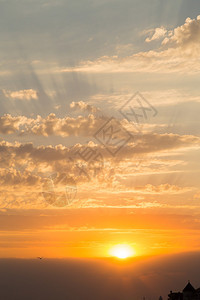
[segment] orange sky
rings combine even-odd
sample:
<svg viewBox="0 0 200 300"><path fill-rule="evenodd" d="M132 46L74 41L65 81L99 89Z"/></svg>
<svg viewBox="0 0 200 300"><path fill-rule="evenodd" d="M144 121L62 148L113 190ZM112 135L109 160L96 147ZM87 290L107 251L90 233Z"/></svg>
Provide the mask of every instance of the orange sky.
<svg viewBox="0 0 200 300"><path fill-rule="evenodd" d="M190 251L199 249L199 240L198 238L199 226L198 222L193 221L191 216L187 215L153 213L149 211L145 213L142 211L134 213L129 209L117 209L114 211L106 208L102 209L88 209L65 212L61 211L56 215L48 212L41 214L36 213L34 216L29 214L17 216L13 215L1 217L1 246L1 257L33 257L41 255L47 257L88 257L109 256L109 251L112 246L118 244L127 244L132 246L135 251L137 256Z"/></svg>

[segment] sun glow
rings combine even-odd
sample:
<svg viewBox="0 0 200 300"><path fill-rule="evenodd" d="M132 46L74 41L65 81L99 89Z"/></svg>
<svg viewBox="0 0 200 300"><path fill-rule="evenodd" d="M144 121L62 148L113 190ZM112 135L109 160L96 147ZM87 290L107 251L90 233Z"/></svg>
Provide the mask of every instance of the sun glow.
<svg viewBox="0 0 200 300"><path fill-rule="evenodd" d="M118 244L111 248L109 252L111 256L114 256L118 258L123 259L134 256L135 255L135 251L134 250L131 246L124 244Z"/></svg>

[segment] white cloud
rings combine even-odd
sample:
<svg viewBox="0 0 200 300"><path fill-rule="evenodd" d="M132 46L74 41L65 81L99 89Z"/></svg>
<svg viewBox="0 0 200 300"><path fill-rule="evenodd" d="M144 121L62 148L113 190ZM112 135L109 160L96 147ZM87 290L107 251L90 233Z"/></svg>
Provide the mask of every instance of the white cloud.
<svg viewBox="0 0 200 300"><path fill-rule="evenodd" d="M171 35L164 39L163 44L165 45L169 45L169 47L177 47L182 52L192 56L200 54L197 52L200 48L200 16L197 16L197 19L195 19L187 18L184 24L183 25L176 28L172 31Z"/></svg>
<svg viewBox="0 0 200 300"><path fill-rule="evenodd" d="M161 39L163 37L166 35L167 31L164 27L160 27L160 28L153 29L149 38L148 36L145 41L149 43L150 42Z"/></svg>
<svg viewBox="0 0 200 300"><path fill-rule="evenodd" d="M31 89L27 89L15 91L11 91L3 89L3 91L4 95L8 98L23 100L30 100L32 99L37 100L38 98L38 94L36 90Z"/></svg>

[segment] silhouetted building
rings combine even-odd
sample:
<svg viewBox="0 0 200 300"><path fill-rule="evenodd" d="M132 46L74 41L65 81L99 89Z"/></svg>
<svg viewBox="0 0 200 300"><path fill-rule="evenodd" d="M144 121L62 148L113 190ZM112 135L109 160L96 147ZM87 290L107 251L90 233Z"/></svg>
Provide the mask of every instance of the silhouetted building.
<svg viewBox="0 0 200 300"><path fill-rule="evenodd" d="M196 289L192 286L190 282L188 280L188 283L185 288L184 288L182 292L174 292L170 291L170 294L168 296L168 300L200 300L200 288Z"/></svg>

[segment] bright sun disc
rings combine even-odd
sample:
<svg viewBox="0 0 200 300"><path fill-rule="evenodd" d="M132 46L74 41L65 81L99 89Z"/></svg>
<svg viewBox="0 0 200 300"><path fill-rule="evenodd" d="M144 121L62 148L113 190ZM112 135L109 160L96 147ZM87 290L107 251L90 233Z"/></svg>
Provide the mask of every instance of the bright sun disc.
<svg viewBox="0 0 200 300"><path fill-rule="evenodd" d="M124 259L129 257L134 256L135 252L131 246L124 244L118 244L120 245L116 245L110 249L109 253L113 256L118 257L116 258Z"/></svg>

